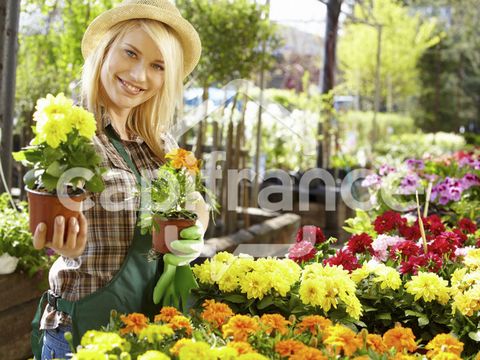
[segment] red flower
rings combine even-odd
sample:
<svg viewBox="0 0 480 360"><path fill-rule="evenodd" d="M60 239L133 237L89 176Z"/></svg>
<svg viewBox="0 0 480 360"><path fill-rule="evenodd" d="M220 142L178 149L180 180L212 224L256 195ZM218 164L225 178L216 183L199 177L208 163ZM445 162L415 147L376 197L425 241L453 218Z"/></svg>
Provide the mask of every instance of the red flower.
<svg viewBox="0 0 480 360"><path fill-rule="evenodd" d="M456 233L452 232L442 232L440 235L436 236L434 240L428 245L428 251L441 257L445 254L450 256L449 257L453 259L455 256L455 250L461 246L461 242L460 238Z"/></svg>
<svg viewBox="0 0 480 360"><path fill-rule="evenodd" d="M422 219L424 224L425 231L427 231L431 232L434 236L438 235L444 231L445 231L445 227L442 223L441 219L438 215L434 214ZM415 223L418 223L418 219L417 222Z"/></svg>
<svg viewBox="0 0 480 360"><path fill-rule="evenodd" d="M317 252L317 251L311 242L307 241L301 241L292 245L289 250L288 257L298 263L300 263L303 261L307 261L313 258Z"/></svg>
<svg viewBox="0 0 480 360"><path fill-rule="evenodd" d="M416 275L421 267L422 268L427 271L433 272L437 272L441 268L443 263L441 257L436 254L429 253L427 254L421 254L417 256L412 256L405 261L401 263L399 270L403 274L411 274Z"/></svg>
<svg viewBox="0 0 480 360"><path fill-rule="evenodd" d="M417 241L421 236L420 229L417 221L416 223L411 226L405 225L401 225L399 228L399 232L401 236L408 240Z"/></svg>
<svg viewBox="0 0 480 360"><path fill-rule="evenodd" d="M399 256L401 259L405 259L409 258L413 256L417 256L420 252L420 248L415 242L411 241L405 240L393 246L390 250L390 257L395 260L397 260Z"/></svg>
<svg viewBox="0 0 480 360"><path fill-rule="evenodd" d="M458 225L460 229L469 234L474 234L477 229L477 228L476 224L469 219L468 218L464 218L459 221Z"/></svg>
<svg viewBox="0 0 480 360"><path fill-rule="evenodd" d="M298 229L296 236L296 241L297 243L305 240L308 241L313 242L313 240L315 240L315 244L319 244L324 242L326 240L324 235L321 229L318 227L310 225L306 225L308 226L303 226Z"/></svg>
<svg viewBox="0 0 480 360"><path fill-rule="evenodd" d="M401 226L406 224L406 219L402 218L400 213L394 212L396 211L389 210L380 215L375 219L374 223L374 227L375 231L379 234L384 234L397 229Z"/></svg>
<svg viewBox="0 0 480 360"><path fill-rule="evenodd" d="M463 245L467 239L467 235L459 229L453 229L452 231L456 234L457 234L460 240L460 243Z"/></svg>
<svg viewBox="0 0 480 360"><path fill-rule="evenodd" d="M373 249L371 245L373 241L373 240L369 235L365 233L361 233L361 234L351 236L347 244L348 249L349 249L352 254L363 253L367 251L368 251L372 256L374 252Z"/></svg>
<svg viewBox="0 0 480 360"><path fill-rule="evenodd" d="M351 271L361 267L361 266L358 262L357 258L347 249L339 249L334 256L324 260L324 265L328 264L328 265L332 266L337 265L337 266L342 265L345 270Z"/></svg>

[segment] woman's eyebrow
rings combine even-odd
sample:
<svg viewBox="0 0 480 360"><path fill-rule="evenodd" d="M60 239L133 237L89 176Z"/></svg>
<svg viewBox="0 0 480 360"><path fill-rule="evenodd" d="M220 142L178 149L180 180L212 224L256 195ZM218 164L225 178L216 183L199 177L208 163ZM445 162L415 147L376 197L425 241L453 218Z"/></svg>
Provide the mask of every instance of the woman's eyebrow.
<svg viewBox="0 0 480 360"><path fill-rule="evenodd" d="M141 55L142 55L142 52L134 46L132 44L126 43L124 43L134 49L135 51ZM153 62L158 62L163 64L165 62L162 60L156 60Z"/></svg>

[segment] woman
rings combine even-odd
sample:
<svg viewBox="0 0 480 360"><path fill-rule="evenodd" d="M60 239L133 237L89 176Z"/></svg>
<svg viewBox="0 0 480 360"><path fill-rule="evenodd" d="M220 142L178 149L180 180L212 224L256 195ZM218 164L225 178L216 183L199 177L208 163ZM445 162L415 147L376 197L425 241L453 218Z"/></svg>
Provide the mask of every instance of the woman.
<svg viewBox="0 0 480 360"><path fill-rule="evenodd" d="M125 0L122 4L101 14L91 23L83 37L82 50L85 61L82 77L82 96L85 107L96 115L97 123L97 135L94 140L97 151L103 158L103 166L109 170L104 177L106 190L92 197L93 204L78 220L56 218L53 241L45 244L46 226L40 223L33 238L36 248L50 247L61 255L49 272L50 290L47 296L48 304L39 323L44 333L42 359L64 358L70 350L63 336L66 331L72 331L76 344L85 330L107 324L111 308L123 313L139 312L152 313L156 310L152 303L151 291L158 275L156 264L147 262L145 256L151 242L140 234L136 225L140 201L133 191L140 182L140 173L147 178L153 178L166 153L177 146L167 131L173 121L175 110L182 105L183 81L197 64L202 49L197 33L168 0ZM200 224L205 229L208 224L208 212L201 195L195 205ZM37 359L42 339L32 336L32 346ZM65 244L62 237L66 230L68 234ZM34 333L39 328L34 320Z"/></svg>

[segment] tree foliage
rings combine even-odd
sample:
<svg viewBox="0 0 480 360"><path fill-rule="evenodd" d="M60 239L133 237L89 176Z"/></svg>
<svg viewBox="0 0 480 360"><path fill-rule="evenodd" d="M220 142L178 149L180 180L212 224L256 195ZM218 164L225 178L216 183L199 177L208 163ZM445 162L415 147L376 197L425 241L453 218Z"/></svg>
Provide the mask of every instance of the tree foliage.
<svg viewBox="0 0 480 360"><path fill-rule="evenodd" d="M205 0L177 0L177 5L185 18L189 20L199 33L202 43L202 57L195 73L197 81L203 88L213 83L218 83L223 86L230 80L243 78L251 78L252 74L259 69L263 61L267 68L272 59L273 55L279 44L279 38L276 32L276 26L270 23L266 14L267 10L264 6L248 0L238 0L234 1L224 0L209 1ZM262 45L265 44L265 58L263 58Z"/></svg>
<svg viewBox="0 0 480 360"><path fill-rule="evenodd" d="M364 99L373 101L375 89L375 79L378 27L381 26L381 52L380 81L382 102L388 104L391 111L392 105L401 106L408 97L416 94L419 89L417 63L425 50L438 43L441 37L436 30L436 23L433 19L422 21L420 16L411 14L408 8L402 5L397 0L373 0L369 2L357 4L354 9L354 19L349 19L339 42L339 65L348 88L354 93L358 94Z"/></svg>
<svg viewBox="0 0 480 360"><path fill-rule="evenodd" d="M61 92L75 97L83 63L83 58L81 54L81 40L88 25L99 13L111 7L120 0L85 1L81 0L51 0L47 1L33 0L24 0L22 4L22 26L19 33L19 44L17 74L16 103L17 126L30 125L35 104L37 99L49 93L55 94Z"/></svg>

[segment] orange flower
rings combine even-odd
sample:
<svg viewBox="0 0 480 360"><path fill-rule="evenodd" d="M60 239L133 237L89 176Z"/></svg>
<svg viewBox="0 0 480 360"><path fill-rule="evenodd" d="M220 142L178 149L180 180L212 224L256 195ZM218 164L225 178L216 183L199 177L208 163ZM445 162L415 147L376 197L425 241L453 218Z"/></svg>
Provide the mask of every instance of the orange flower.
<svg viewBox="0 0 480 360"><path fill-rule="evenodd" d="M244 315L234 315L222 328L224 337L233 336L233 341L246 341L249 335L259 330L259 326L256 320L248 316Z"/></svg>
<svg viewBox="0 0 480 360"><path fill-rule="evenodd" d="M174 316L181 315L181 314L177 309L173 307L166 306L161 309L159 314L155 316L154 321L155 322L170 322L170 321Z"/></svg>
<svg viewBox="0 0 480 360"><path fill-rule="evenodd" d="M415 360L418 358L415 356L401 353L397 353L390 359L393 360Z"/></svg>
<svg viewBox="0 0 480 360"><path fill-rule="evenodd" d="M322 316L316 315L310 315L302 318L302 321L296 325L296 332L297 334L305 332L307 330L315 336L320 332L324 332L326 328L332 325L332 322L328 319Z"/></svg>
<svg viewBox="0 0 480 360"><path fill-rule="evenodd" d="M376 352L382 354L387 351L387 349L385 345L381 336L377 334L367 334L366 341L367 349L371 349Z"/></svg>
<svg viewBox="0 0 480 360"><path fill-rule="evenodd" d="M197 160L192 152L186 150L181 148L177 148L166 154L165 158L171 160L170 165L176 169L180 169L183 167L185 168L193 175L199 172L198 164L198 160Z"/></svg>
<svg viewBox="0 0 480 360"><path fill-rule="evenodd" d="M185 331L187 335L191 335L192 333L192 327L190 323L189 319L181 315L176 315L169 321L168 326L173 329L171 330L177 331L175 330L185 329Z"/></svg>
<svg viewBox="0 0 480 360"><path fill-rule="evenodd" d="M362 340L358 338L355 332L345 326L340 324L336 324L336 325L329 327L325 336L324 337L324 343L331 354L339 355L342 351L344 355L349 356L353 355L357 350L362 348L363 346Z"/></svg>
<svg viewBox="0 0 480 360"><path fill-rule="evenodd" d="M310 347L305 346L305 347L289 358L289 360L328 360L328 357L323 354L320 350Z"/></svg>
<svg viewBox="0 0 480 360"><path fill-rule="evenodd" d="M282 316L283 315L277 314L263 314L260 320L261 324L265 326L265 332L269 335L274 331L283 335L289 331L287 327L291 323Z"/></svg>
<svg viewBox="0 0 480 360"><path fill-rule="evenodd" d="M227 342L227 347L230 347L236 349L239 355L251 353L256 353L256 352L248 342L240 341L233 341L228 343Z"/></svg>
<svg viewBox="0 0 480 360"><path fill-rule="evenodd" d="M142 329L146 327L147 327L148 322L148 318L144 315L140 313L132 313L125 316L126 315L121 315L120 317L121 321L125 324L124 328L120 329L120 334L125 334L131 332L136 333L134 334L139 334Z"/></svg>
<svg viewBox="0 0 480 360"><path fill-rule="evenodd" d="M464 344L456 338L449 334L439 334L432 339L425 347L428 351L427 353L427 357L430 358L443 352L450 353L460 356L463 350Z"/></svg>
<svg viewBox="0 0 480 360"><path fill-rule="evenodd" d="M282 357L288 357L293 355L305 347L307 346L302 343L302 342L296 340L290 339L286 339L288 340L283 340L276 343L275 347L275 351Z"/></svg>
<svg viewBox="0 0 480 360"><path fill-rule="evenodd" d="M352 360L370 360L371 358L367 355L361 355L363 356L358 356L353 358Z"/></svg>
<svg viewBox="0 0 480 360"><path fill-rule="evenodd" d="M415 342L415 337L411 329L402 327L399 323L394 327L396 328L391 329L384 333L383 338L384 343L388 349L395 348L399 352L403 352L404 348L410 352L414 352L417 348L417 344Z"/></svg>
<svg viewBox="0 0 480 360"><path fill-rule="evenodd" d="M193 343L193 340L191 339L185 338L181 338L171 347L169 351L172 355L176 355L178 356L180 349L184 346L188 344Z"/></svg>
<svg viewBox="0 0 480 360"><path fill-rule="evenodd" d="M228 305L212 300L206 300L202 305L205 309L201 314L201 318L209 323L216 328L220 328L228 319L234 315L233 311L231 309Z"/></svg>

